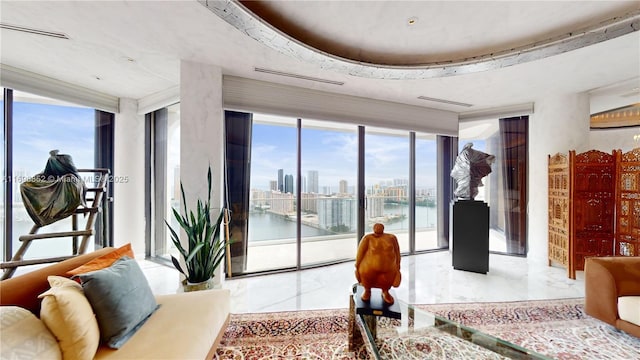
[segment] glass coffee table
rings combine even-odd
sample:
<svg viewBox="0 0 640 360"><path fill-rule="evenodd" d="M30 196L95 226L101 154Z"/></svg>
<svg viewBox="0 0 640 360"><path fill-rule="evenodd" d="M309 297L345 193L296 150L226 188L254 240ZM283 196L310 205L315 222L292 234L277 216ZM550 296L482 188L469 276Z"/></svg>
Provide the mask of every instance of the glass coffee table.
<svg viewBox="0 0 640 360"><path fill-rule="evenodd" d="M350 298L349 339L349 350L365 356L370 359L537 359L552 360L550 358L471 328L454 322L421 309L397 299L392 307L385 307L379 310L368 308L370 304L374 309L376 304L363 303L360 299L362 288L354 284L353 294ZM381 294L378 289L372 289L372 300Z"/></svg>

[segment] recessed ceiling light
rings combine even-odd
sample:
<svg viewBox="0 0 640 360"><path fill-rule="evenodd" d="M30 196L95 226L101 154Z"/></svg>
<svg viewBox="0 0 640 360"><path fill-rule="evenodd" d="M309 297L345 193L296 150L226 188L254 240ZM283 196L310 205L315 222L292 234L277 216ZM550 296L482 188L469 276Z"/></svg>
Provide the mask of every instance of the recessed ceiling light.
<svg viewBox="0 0 640 360"><path fill-rule="evenodd" d="M411 26L415 25L418 21L419 19L416 17L411 17L407 19L407 25Z"/></svg>

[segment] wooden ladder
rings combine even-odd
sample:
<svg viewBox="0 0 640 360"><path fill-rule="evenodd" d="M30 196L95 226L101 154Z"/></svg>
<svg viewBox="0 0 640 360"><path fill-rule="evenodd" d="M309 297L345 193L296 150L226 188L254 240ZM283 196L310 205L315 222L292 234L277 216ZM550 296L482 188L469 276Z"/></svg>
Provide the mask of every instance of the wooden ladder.
<svg viewBox="0 0 640 360"><path fill-rule="evenodd" d="M91 205L78 207L71 216L72 218L72 230L65 232L37 233L41 226L35 224L31 229L29 234L20 236L19 240L22 244L11 260L0 264L0 269L4 270L2 281L12 277L19 266L23 266L50 263L62 261L85 253L89 242L89 238L94 234L94 226L97 213L102 212L102 204L106 195L108 180L110 173L109 169L99 168L97 169L78 169L78 173L91 173L98 177L96 187L87 188L85 202ZM33 241L66 237L72 237L72 255L37 259L24 260L23 257ZM78 215L82 214L87 218L85 227L82 231L78 229ZM78 241L81 236L82 239L78 247ZM91 199L89 194L94 194Z"/></svg>

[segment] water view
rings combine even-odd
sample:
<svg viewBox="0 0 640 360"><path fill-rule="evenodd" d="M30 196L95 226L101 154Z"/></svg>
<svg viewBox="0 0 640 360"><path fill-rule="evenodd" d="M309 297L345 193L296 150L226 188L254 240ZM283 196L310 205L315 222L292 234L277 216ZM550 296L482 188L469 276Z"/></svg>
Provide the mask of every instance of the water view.
<svg viewBox="0 0 640 360"><path fill-rule="evenodd" d="M249 241L258 241L288 239L296 239L296 225L295 218L285 218L285 216L269 212L252 211L249 216L248 231ZM385 223L385 231L389 232L400 231L398 232L407 231L409 226L408 212L408 205L398 204L384 204L384 215L391 216L396 220L389 223ZM436 228L436 207L416 206L416 229ZM301 227L302 237L324 236L329 235L334 235L336 233L313 226L307 225L303 223ZM371 232L370 225L366 232Z"/></svg>

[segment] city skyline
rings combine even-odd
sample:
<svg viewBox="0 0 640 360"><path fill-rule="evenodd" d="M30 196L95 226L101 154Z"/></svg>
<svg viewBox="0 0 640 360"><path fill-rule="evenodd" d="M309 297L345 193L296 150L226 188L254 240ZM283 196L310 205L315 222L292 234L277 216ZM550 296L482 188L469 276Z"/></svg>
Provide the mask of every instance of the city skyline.
<svg viewBox="0 0 640 360"><path fill-rule="evenodd" d="M350 184L356 184L357 172L357 128L353 125L353 131L314 129L304 128L304 120L301 138L301 172L303 176L310 171L318 171L318 193L324 186L339 190L339 182L344 179ZM283 169L286 174L296 174L297 130L293 123L289 126L270 125L254 122L252 132L251 189L270 190L270 184L278 170ZM371 145L365 147L365 160L366 186L403 178L408 180L409 172L409 140L408 136L382 135L366 134L365 143ZM421 189L436 187L436 141L417 139L416 144L416 186Z"/></svg>
<svg viewBox="0 0 640 360"><path fill-rule="evenodd" d="M14 106L14 174L32 176L44 170L50 150L57 149L63 154L69 154L78 168L94 168L94 156L95 110L85 107L16 102ZM356 184L355 174L357 141L354 125L353 132L310 129L303 128L302 166L303 174L315 173L315 178L307 175L307 192L320 192L322 188L339 189L340 181L345 180L350 184ZM260 161L274 153L279 153L281 162L295 165L296 133L295 127L267 125L255 122L253 134L251 187L268 191L273 177L261 171L270 167L283 168L272 159ZM368 135L365 141L376 145L365 149L365 158L368 188L374 184L401 178L390 174L408 173L408 137ZM435 170L435 141L416 140L416 149L417 156L416 186L421 189L435 187L435 174L423 174L420 169L430 167ZM474 140L474 148L484 150L484 140ZM314 186L309 189L309 181L314 181ZM467 142L460 139L460 146ZM288 171L290 175L296 171Z"/></svg>
<svg viewBox="0 0 640 360"><path fill-rule="evenodd" d="M310 191L306 176L302 176L302 193L313 193L322 195L341 194L355 194L355 186L349 185L348 181L341 179L337 185L331 186L324 186L322 187L325 191ZM398 178L371 185L365 188L369 191L373 191L377 189L383 189L391 187L402 187L408 190L408 179ZM278 191L282 193L288 193L293 194L295 191L295 184L292 191L286 191L287 185L283 184L285 191L282 191L277 184L277 180L269 180L269 186L264 190L252 187L251 190L266 191ZM424 187L417 189L417 195L420 196L433 195L432 192L435 192L435 187ZM283 178L292 177L292 174L285 174L284 169L278 169L278 177L283 176ZM314 170L309 170L317 177L319 176L319 172ZM327 191L325 190L337 187L338 191Z"/></svg>

